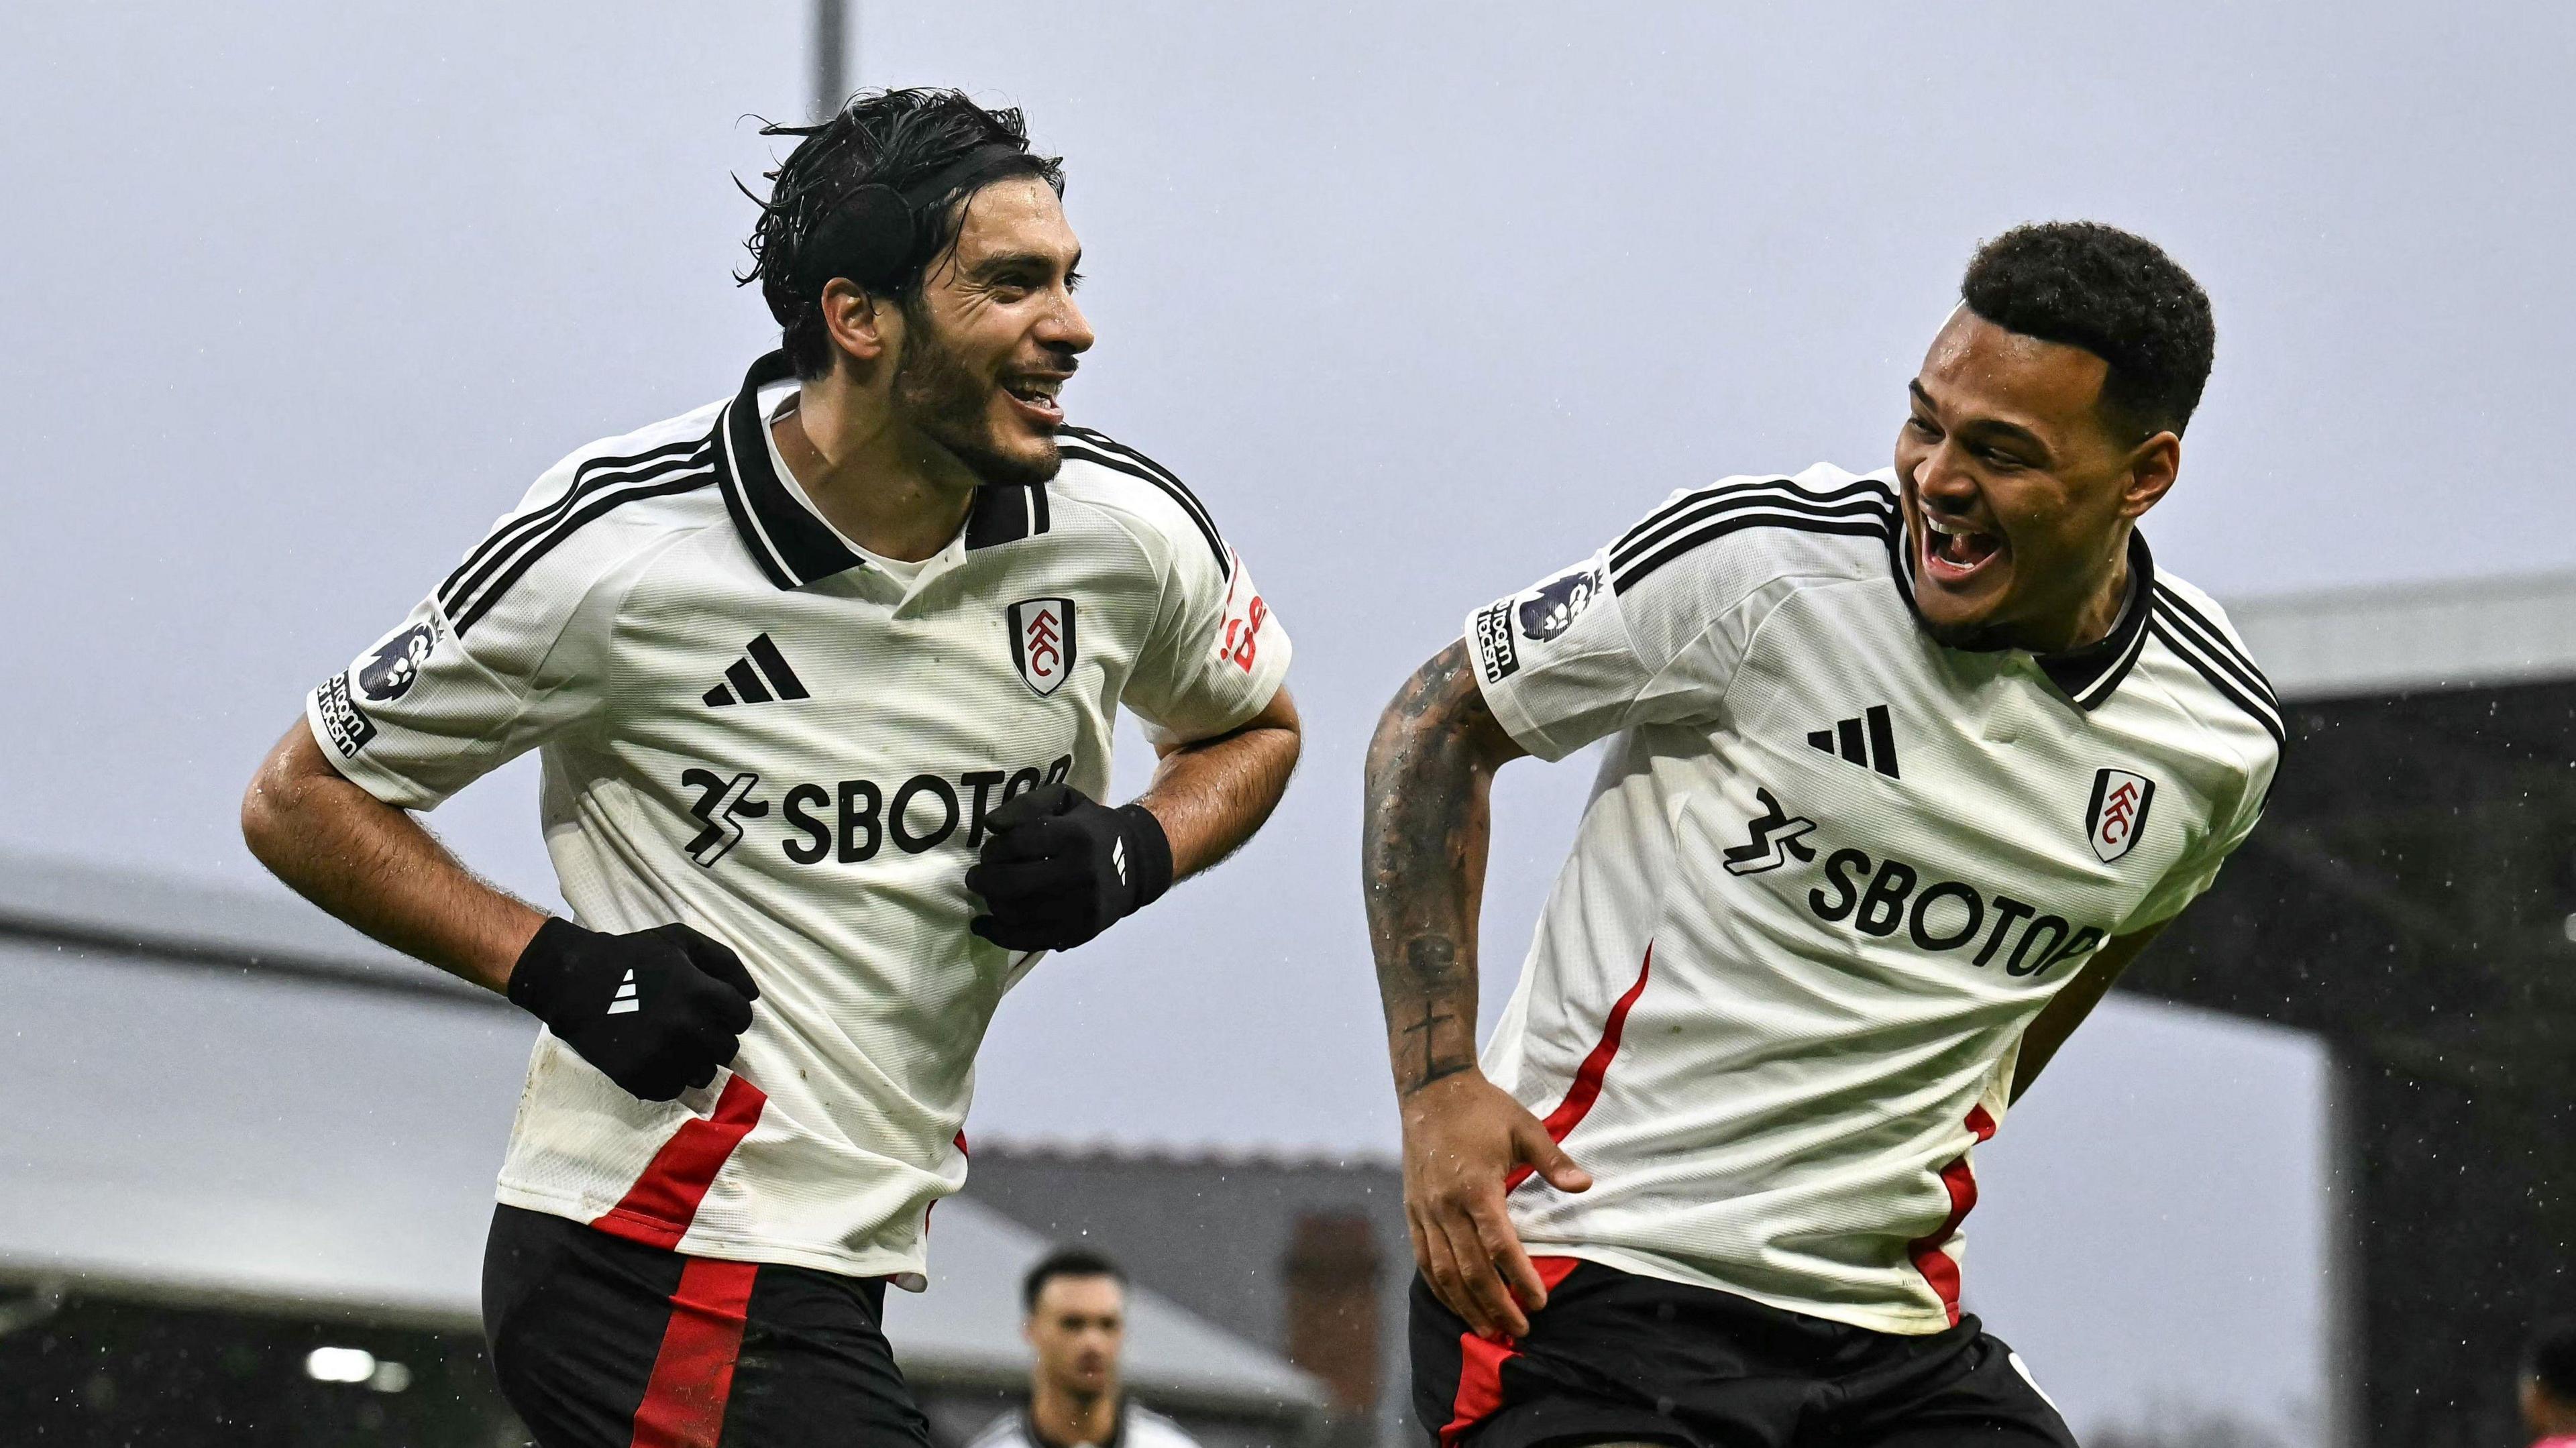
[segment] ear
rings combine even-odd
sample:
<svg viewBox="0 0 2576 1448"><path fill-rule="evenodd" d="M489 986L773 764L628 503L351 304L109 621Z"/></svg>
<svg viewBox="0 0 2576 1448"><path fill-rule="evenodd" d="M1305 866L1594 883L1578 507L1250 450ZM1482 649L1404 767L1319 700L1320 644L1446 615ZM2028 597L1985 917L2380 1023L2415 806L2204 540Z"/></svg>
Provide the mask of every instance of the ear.
<svg viewBox="0 0 2576 1448"><path fill-rule="evenodd" d="M829 335L836 350L864 370L893 351L900 341L900 310L861 289L846 278L834 278L825 287L818 302Z"/></svg>
<svg viewBox="0 0 2576 1448"><path fill-rule="evenodd" d="M2133 451L2122 487L2121 516L2134 521L2152 509L2172 487L2178 475L2180 450L2179 437L2171 431L2163 431L2146 440Z"/></svg>

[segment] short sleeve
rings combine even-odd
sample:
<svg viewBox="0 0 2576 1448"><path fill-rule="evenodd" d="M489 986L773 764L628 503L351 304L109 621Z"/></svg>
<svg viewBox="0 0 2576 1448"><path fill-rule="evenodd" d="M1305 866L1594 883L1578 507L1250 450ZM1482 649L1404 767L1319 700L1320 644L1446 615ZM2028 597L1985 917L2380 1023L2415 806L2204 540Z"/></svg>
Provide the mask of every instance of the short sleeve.
<svg viewBox="0 0 2576 1448"><path fill-rule="evenodd" d="M1487 705L1514 740L1538 758L1558 760L1597 739L1637 725L1715 719L1758 619L1788 590L1792 570L1761 554L1752 532L1725 533L1686 551L1658 550L1669 519L1683 515L1703 493L1678 493L1628 534L1528 588L1494 601L1468 615L1464 637Z"/></svg>
<svg viewBox="0 0 2576 1448"><path fill-rule="evenodd" d="M2224 864L2260 822L2277 763L2276 753L2265 757L2248 777L2239 805L2225 824L2174 865L2118 930L2121 935L2130 935L2171 920L2213 885Z"/></svg>
<svg viewBox="0 0 2576 1448"><path fill-rule="evenodd" d="M1252 579L1241 557L1209 528L1206 535L1174 539L1154 626L1122 693L1122 702L1139 717L1156 743L1210 738L1240 726L1268 705L1282 683L1292 655L1288 634Z"/></svg>
<svg viewBox="0 0 2576 1448"><path fill-rule="evenodd" d="M606 523L579 530L544 526L571 480L566 466L542 479L520 511L502 520L447 580L392 630L306 696L306 719L324 754L342 774L384 802L406 809L431 810L474 780L577 724L596 703L601 683L596 651L576 647L580 640L604 638L613 619L602 615L599 587L631 544Z"/></svg>

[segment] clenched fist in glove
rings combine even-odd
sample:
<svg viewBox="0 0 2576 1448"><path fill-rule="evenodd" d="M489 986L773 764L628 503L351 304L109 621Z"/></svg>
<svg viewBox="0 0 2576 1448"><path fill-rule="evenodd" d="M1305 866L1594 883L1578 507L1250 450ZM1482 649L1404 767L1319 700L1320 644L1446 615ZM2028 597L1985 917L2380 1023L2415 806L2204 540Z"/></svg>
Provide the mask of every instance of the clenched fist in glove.
<svg viewBox="0 0 2576 1448"><path fill-rule="evenodd" d="M631 1094L646 1100L671 1100L688 1088L705 1086L736 1055L738 1039L751 1023L758 988L734 951L686 925L671 924L628 934L602 934L554 917L542 926L520 955L507 984L508 999L535 1015L576 1052Z"/></svg>
<svg viewBox="0 0 2576 1448"><path fill-rule="evenodd" d="M970 922L973 933L1011 950L1066 949L1083 944L1166 892L1172 882L1173 866L1169 842L1157 819L1139 803L1108 809L1066 784L1049 782L1010 799L993 812L978 864L966 872L965 885L984 899L988 912Z"/></svg>

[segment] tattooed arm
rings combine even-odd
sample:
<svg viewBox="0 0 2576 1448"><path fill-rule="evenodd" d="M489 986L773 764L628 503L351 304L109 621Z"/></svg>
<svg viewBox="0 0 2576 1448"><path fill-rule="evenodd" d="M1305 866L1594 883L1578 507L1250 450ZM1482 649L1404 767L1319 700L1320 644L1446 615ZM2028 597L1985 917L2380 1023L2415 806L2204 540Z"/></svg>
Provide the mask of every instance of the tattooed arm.
<svg viewBox="0 0 2576 1448"><path fill-rule="evenodd" d="M1477 1330L1515 1337L1527 1332L1527 1312L1544 1306L1546 1291L1508 1220L1503 1181L1514 1168L1528 1164L1560 1191L1584 1191L1591 1179L1551 1141L1538 1119L1483 1076L1476 1063L1476 931L1488 848L1491 780L1501 764L1525 755L1486 706L1464 641L1453 643L1419 670L1384 711L1367 755L1363 831L1363 885L1403 1125L1406 1208L1417 1262L1436 1296Z"/></svg>

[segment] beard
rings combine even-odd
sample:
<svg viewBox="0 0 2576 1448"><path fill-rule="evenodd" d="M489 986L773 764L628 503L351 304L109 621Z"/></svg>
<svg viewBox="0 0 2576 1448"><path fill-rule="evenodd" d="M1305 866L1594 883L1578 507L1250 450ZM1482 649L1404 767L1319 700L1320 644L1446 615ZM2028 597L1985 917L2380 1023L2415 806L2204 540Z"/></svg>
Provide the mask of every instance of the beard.
<svg viewBox="0 0 2576 1448"><path fill-rule="evenodd" d="M1036 485L1050 480L1061 468L1061 453L1050 436L1038 450L1010 452L997 437L990 405L999 383L976 374L947 344L927 317L913 312L907 316L907 338L891 384L891 401L904 420L954 455L986 485Z"/></svg>

